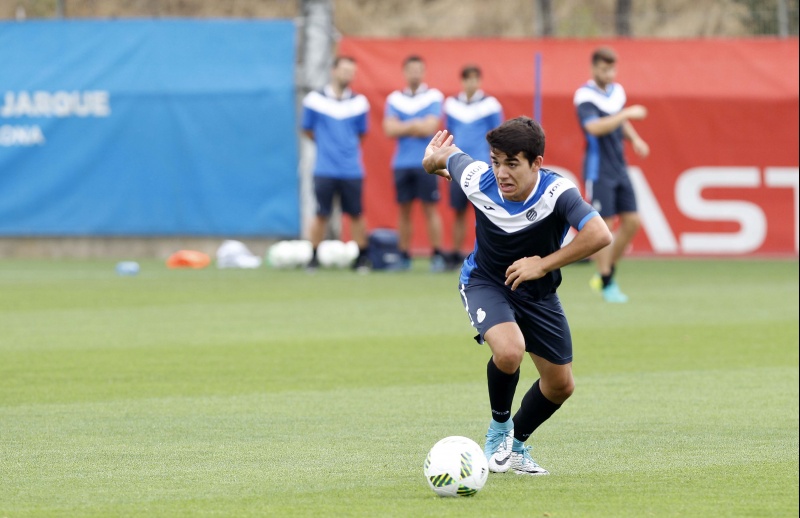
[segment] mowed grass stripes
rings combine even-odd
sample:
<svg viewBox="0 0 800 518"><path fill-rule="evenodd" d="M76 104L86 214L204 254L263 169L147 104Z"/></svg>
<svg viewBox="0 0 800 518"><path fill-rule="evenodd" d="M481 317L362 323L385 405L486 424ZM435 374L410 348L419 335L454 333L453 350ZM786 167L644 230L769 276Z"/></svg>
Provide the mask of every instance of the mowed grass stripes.
<svg viewBox="0 0 800 518"><path fill-rule="evenodd" d="M423 260L408 274L280 271L171 271L156 262L143 262L139 277L116 277L113 261L0 262L0 516L502 516L797 516L798 505L798 261L639 261L626 262L618 279L633 301L625 306L606 306L587 287L591 266L568 266L560 293L572 325L577 389L572 399L533 436L534 457L553 474L543 478L493 474L480 494L466 499L440 499L431 492L421 472L427 450L445 435L465 435L481 443L489 415L485 384L486 348L477 345L460 302L455 274L430 275ZM536 378L531 361L523 365L519 397Z"/></svg>

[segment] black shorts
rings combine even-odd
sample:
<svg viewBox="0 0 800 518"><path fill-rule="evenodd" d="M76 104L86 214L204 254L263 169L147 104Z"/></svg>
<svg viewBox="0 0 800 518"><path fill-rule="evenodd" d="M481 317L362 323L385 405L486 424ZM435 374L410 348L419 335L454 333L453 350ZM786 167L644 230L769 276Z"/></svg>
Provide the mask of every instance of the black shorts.
<svg viewBox="0 0 800 518"><path fill-rule="evenodd" d="M422 202L437 202L440 198L440 194L438 190L438 176L426 173L424 169L420 168L403 168L394 170L394 177L396 192L396 198L398 203L407 203L419 198Z"/></svg>
<svg viewBox="0 0 800 518"><path fill-rule="evenodd" d="M521 297L507 287L487 281L469 279L471 283L459 285L462 302L469 316L470 322L479 333L475 338L479 343L483 344L485 334L490 328L500 323L515 322L520 328L524 338L526 351L541 357L554 364L563 365L572 362L573 357L571 335L566 316L556 293L551 293L542 300L536 301Z"/></svg>
<svg viewBox="0 0 800 518"><path fill-rule="evenodd" d="M634 190L629 177L626 173L624 176L613 178L606 178L601 176L597 181L586 181L586 197L602 217L606 218L627 212L637 212L637 206Z"/></svg>
<svg viewBox="0 0 800 518"><path fill-rule="evenodd" d="M340 199L342 212L355 217L362 215L362 179L341 179L337 178L314 176L314 188L317 204L316 214L323 217L330 216L332 209L334 196L338 195Z"/></svg>
<svg viewBox="0 0 800 518"><path fill-rule="evenodd" d="M469 204L469 200L457 180L449 182L449 203L452 209L458 212L464 211Z"/></svg>

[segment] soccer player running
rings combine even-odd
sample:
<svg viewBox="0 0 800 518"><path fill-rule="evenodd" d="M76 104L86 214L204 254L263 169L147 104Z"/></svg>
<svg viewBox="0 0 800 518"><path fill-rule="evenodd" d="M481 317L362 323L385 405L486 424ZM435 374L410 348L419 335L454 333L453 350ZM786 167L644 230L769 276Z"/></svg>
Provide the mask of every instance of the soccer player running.
<svg viewBox="0 0 800 518"><path fill-rule="evenodd" d="M415 199L420 199L426 221L429 240L433 249L431 260L431 271L438 272L445 271L446 261L441 249L442 235L442 222L436 206L440 197L436 176L427 176L419 164L419 159L428 143L439 127L443 97L439 90L427 86L423 81L425 73L425 63L421 57L412 54L404 60L403 69L406 85L405 89L392 92L387 98L383 126L386 135L397 139L397 146L392 163L397 201L399 205L398 238L398 248L402 256L398 269L408 269L411 265L409 250L412 236L412 205Z"/></svg>
<svg viewBox="0 0 800 518"><path fill-rule="evenodd" d="M311 272L319 267L317 249L324 236L332 211L334 196L339 196L342 212L350 216L350 228L353 239L359 246L359 254L352 268L360 272L368 272L367 236L362 207L362 197L364 170L362 161L361 142L368 128L369 103L364 95L354 93L349 87L356 73L357 66L353 57L339 56L334 60L330 83L320 91L308 92L303 101L302 129L308 137L316 142L317 153L314 171L314 188L317 204L316 214L311 223L310 238L314 252L307 268Z"/></svg>
<svg viewBox="0 0 800 518"><path fill-rule="evenodd" d="M574 103L580 123L586 138L586 152L584 162L584 180L586 184L586 197L598 211L610 229L614 227L616 218L620 221L612 244L595 255L597 273L589 282L593 290L601 291L605 301L613 303L625 303L629 299L620 289L614 278L616 267L640 226L634 190L629 177L624 152L623 138L631 141L634 151L638 156L645 157L649 154L649 146L637 133L630 121L644 119L647 114L646 108L638 104L625 108L626 95L622 85L615 83L617 55L611 48L601 47L592 54L591 61L592 79L578 89L574 96Z"/></svg>
<svg viewBox="0 0 800 518"><path fill-rule="evenodd" d="M474 65L468 65L461 70L462 90L456 97L448 97L445 101L443 108L445 116L445 126L449 133L459 135L459 148L474 158L489 163L489 148L485 138L486 133L501 124L504 118L501 104L492 96L486 95L481 88L482 73L480 68ZM452 231L452 240L453 250L448 259L448 267L454 268L460 266L464 259L461 253L466 235L468 199L458 184L450 182L449 203L454 212L454 219Z"/></svg>
<svg viewBox="0 0 800 518"><path fill-rule="evenodd" d="M569 398L575 388L571 365L573 353L569 325L556 292L561 280L560 268L594 253L611 243L611 233L599 214L583 200L574 183L542 167L546 137L540 125L530 118L520 117L506 122L485 135L491 151L491 165L475 160L453 144L453 136L444 131L437 133L426 148L422 165L428 173L450 178L459 184L476 210L476 246L465 261L460 274L459 291L471 323L478 330L476 341L489 344L492 354L487 366L488 388L492 418L486 436L485 451L491 472L504 472L512 469L516 474L545 475L550 474L532 459L527 441L533 432ZM511 418L511 409L525 351L532 359L540 377L526 393L516 414ZM570 243L562 247L562 241L571 225L579 231Z"/></svg>

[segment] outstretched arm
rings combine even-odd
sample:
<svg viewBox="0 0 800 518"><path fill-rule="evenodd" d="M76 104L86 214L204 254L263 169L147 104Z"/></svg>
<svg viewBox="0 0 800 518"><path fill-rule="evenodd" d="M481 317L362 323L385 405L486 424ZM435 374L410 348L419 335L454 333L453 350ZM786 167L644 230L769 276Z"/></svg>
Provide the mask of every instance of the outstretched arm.
<svg viewBox="0 0 800 518"><path fill-rule="evenodd" d="M596 136L602 136L612 132L630 120L639 120L644 119L647 115L647 109L641 105L634 105L623 109L615 114L596 118L590 120L583 125L587 133Z"/></svg>
<svg viewBox="0 0 800 518"><path fill-rule="evenodd" d="M649 156L649 145L643 140L630 122L631 121L626 121L622 127L624 137L629 140L632 144L634 152L639 156L643 158Z"/></svg>
<svg viewBox="0 0 800 518"><path fill-rule="evenodd" d="M459 148L452 144L453 140L453 134L448 135L447 130L441 130L436 133L427 146L425 152L422 162L422 166L428 174L435 174L450 180L452 179L450 174L447 170L447 161L450 156L461 151Z"/></svg>

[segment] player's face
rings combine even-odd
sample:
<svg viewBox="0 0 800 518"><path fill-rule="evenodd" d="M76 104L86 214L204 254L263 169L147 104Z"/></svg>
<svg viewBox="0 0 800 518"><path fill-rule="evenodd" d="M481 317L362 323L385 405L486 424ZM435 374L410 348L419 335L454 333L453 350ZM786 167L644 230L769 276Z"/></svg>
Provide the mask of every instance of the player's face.
<svg viewBox="0 0 800 518"><path fill-rule="evenodd" d="M604 88L608 85L614 82L616 75L616 67L615 63L610 63L600 60L592 66L592 72L594 81L602 88Z"/></svg>
<svg viewBox="0 0 800 518"><path fill-rule="evenodd" d="M469 96L473 95L481 86L481 81L480 77L476 74L470 74L468 77L462 80L462 86L465 93Z"/></svg>
<svg viewBox="0 0 800 518"><path fill-rule="evenodd" d="M333 70L333 79L343 88L348 87L353 80L356 72L356 63L348 60L341 60Z"/></svg>
<svg viewBox="0 0 800 518"><path fill-rule="evenodd" d="M415 89L423 82L425 73L425 67L424 63L417 61L411 61L404 66L403 70L406 82L410 88Z"/></svg>
<svg viewBox="0 0 800 518"><path fill-rule="evenodd" d="M537 157L532 164L525 158L522 152L510 157L503 153L493 149L491 153L491 158L494 174L503 197L511 201L525 201L531 193L536 184L538 177L538 172L542 162L542 156Z"/></svg>

